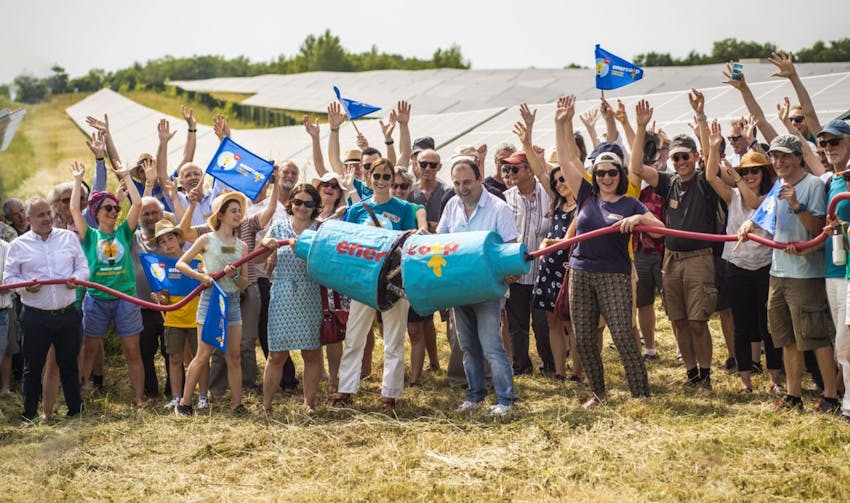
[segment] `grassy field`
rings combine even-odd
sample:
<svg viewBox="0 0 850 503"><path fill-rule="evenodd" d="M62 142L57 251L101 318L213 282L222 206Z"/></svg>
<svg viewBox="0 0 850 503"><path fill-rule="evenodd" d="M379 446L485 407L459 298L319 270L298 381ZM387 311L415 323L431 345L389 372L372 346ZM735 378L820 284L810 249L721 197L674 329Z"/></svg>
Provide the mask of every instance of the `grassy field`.
<svg viewBox="0 0 850 503"><path fill-rule="evenodd" d="M393 414L380 413L379 370L357 396L354 409L338 411L322 404L314 415L303 414L300 395L279 395L271 418L261 415L261 397L246 398L252 417L231 417L224 404L214 404L211 411L182 421L163 410L164 398L136 411L131 406L125 368L119 356L109 359L106 394L88 397L84 417L48 425L19 425L20 399L5 396L0 404L0 471L3 475L2 501L192 500L197 501L709 501L849 501L850 492L850 426L831 417L806 413L773 413L766 376L755 376L755 394L741 398L735 376L716 370L713 392L686 393L680 386L685 371L674 363L675 350L667 323L661 323L660 360L648 367L654 398L645 402L630 400L616 350L603 346L611 401L603 408L587 412L579 406L589 395L586 386L557 383L539 376L517 378L516 385L520 399L511 418L496 421L481 413L459 414L452 411L463 399L463 390L448 387L443 371L427 374L423 387L408 390ZM726 356L716 335L715 361L719 366ZM381 345L378 339L375 369L380 369ZM447 359L447 346L440 344L443 361ZM803 397L811 408L815 394Z"/></svg>

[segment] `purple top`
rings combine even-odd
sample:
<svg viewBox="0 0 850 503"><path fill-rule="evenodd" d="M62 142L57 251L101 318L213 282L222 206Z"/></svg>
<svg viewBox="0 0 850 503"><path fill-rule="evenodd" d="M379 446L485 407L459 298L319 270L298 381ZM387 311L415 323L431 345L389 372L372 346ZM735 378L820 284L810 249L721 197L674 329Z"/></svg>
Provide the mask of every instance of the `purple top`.
<svg viewBox="0 0 850 503"><path fill-rule="evenodd" d="M570 268L590 272L631 274L631 260L629 254L629 240L632 235L616 232L581 242L575 245L569 264ZM615 202L606 202L591 194L591 184L583 179L576 201L579 211L576 224L576 234L581 235L600 228L610 226L627 217L648 212L646 206L635 198L624 196Z"/></svg>

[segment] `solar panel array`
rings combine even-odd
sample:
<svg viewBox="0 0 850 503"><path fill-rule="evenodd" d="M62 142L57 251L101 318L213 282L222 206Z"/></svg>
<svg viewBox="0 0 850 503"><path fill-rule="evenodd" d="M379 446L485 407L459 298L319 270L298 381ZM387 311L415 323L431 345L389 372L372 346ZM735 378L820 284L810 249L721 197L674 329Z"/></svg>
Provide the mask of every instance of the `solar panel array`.
<svg viewBox="0 0 850 503"><path fill-rule="evenodd" d="M5 151L11 142L26 112L24 109L20 109L13 111L6 109L2 109L0 112L0 152Z"/></svg>

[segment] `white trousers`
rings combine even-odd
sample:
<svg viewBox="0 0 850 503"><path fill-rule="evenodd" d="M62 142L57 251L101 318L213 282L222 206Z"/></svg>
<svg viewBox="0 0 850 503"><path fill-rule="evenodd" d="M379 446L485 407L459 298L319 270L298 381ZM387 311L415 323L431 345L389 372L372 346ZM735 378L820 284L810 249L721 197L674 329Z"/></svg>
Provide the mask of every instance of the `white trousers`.
<svg viewBox="0 0 850 503"><path fill-rule="evenodd" d="M404 346L409 302L405 299L400 299L392 308L381 313L383 327L384 351L384 364L382 388L382 395L387 398L399 398L403 395L404 379ZM352 299L350 306L343 351L340 363L338 393L352 394L358 392L364 350L367 334L372 327L376 310Z"/></svg>

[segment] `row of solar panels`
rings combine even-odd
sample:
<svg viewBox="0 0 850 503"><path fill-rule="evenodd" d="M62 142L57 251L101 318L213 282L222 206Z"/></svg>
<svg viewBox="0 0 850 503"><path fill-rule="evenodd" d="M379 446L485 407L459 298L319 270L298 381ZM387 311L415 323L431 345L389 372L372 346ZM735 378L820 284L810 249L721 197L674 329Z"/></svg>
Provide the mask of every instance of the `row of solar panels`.
<svg viewBox="0 0 850 503"><path fill-rule="evenodd" d="M84 118L88 115L100 116L108 112L114 140L125 159L130 159L144 152L155 152L157 144L156 124L164 116L179 133L171 143L169 157L172 167L181 158L183 145L187 135L184 120L142 106L110 90L100 90L66 110L77 125L87 131ZM414 100L410 126L412 137L429 136L435 138L440 155L446 160L459 146L487 144L491 149L503 141L518 143L512 132L513 123L520 119L518 100L508 106L493 107L465 112L432 114L422 113ZM275 160L292 159L306 168L305 177L312 178L310 139L301 125L267 129L233 130L233 139L256 154ZM670 135L690 132L688 123L693 117L686 90L649 94L632 94L621 98L633 120L635 102L642 98L648 99L654 108L654 120ZM802 77L822 122L844 113L850 104L850 70L839 73ZM730 119L747 114L739 92L729 86L721 85L701 89L706 97L706 114L711 118L721 119L726 128ZM780 130L774 106L787 96L796 101L793 89L786 79L775 79L749 84L771 123ZM534 129L534 142L546 148L554 146L554 120L555 104L551 102L532 106L537 110L537 123ZM199 125L196 161L203 166L208 162L219 144L210 126ZM378 120L357 120L358 128L381 151L384 147ZM356 135L353 127L346 122L341 129L341 150L354 147ZM598 106L599 98L578 100L576 107L578 115ZM323 124L321 139L324 151L326 148L328 127ZM600 135L605 129L601 119L596 125ZM575 119L576 130L585 132L579 121ZM441 178L448 180L448 169L440 173Z"/></svg>
<svg viewBox="0 0 850 503"><path fill-rule="evenodd" d="M16 132L18 127L26 113L24 109L20 109L13 111L6 109L2 109L0 112L0 152L5 151L8 147Z"/></svg>

